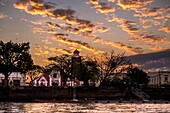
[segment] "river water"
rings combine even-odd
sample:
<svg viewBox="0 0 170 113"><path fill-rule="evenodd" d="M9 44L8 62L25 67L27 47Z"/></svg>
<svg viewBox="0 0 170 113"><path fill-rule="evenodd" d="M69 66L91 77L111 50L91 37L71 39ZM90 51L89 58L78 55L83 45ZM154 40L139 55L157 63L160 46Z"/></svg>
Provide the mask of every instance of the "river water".
<svg viewBox="0 0 170 113"><path fill-rule="evenodd" d="M0 113L170 113L170 104L162 103L104 103L100 102L96 103L24 103L6 102L0 102Z"/></svg>

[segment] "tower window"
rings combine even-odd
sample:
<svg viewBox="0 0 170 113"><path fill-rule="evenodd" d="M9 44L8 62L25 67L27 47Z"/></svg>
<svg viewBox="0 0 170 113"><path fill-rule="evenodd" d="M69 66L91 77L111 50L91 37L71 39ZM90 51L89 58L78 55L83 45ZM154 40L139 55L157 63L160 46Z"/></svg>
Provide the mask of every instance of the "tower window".
<svg viewBox="0 0 170 113"><path fill-rule="evenodd" d="M53 78L57 78L57 74L53 74Z"/></svg>

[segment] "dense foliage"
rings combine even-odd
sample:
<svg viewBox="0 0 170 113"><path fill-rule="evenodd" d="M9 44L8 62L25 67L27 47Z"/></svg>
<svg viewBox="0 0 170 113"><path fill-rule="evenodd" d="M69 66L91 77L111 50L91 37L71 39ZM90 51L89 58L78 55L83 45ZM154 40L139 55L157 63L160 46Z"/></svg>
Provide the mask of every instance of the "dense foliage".
<svg viewBox="0 0 170 113"><path fill-rule="evenodd" d="M32 68L33 64L33 60L32 59L29 51L30 47L28 42L26 43L15 43L11 41L5 43L2 41L0 41L0 72L4 74L5 76L5 87L9 86L8 85L8 77L12 72L16 72L16 71L18 72L25 73Z"/></svg>
<svg viewBox="0 0 170 113"><path fill-rule="evenodd" d="M126 76L127 78L125 79L129 79L129 82L133 84L138 84L136 85L141 84L148 84L149 80L147 76L147 72L146 74L144 71L139 69L135 67L136 68L130 68L127 72Z"/></svg>

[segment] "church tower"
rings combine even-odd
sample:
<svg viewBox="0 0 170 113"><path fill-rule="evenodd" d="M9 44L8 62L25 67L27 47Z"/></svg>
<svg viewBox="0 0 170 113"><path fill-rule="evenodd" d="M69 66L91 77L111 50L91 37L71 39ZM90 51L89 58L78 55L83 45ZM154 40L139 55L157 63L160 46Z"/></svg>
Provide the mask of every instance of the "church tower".
<svg viewBox="0 0 170 113"><path fill-rule="evenodd" d="M72 61L72 71L71 69L72 78L80 78L81 76L81 56L79 56L79 52L80 53L77 49L73 52Z"/></svg>

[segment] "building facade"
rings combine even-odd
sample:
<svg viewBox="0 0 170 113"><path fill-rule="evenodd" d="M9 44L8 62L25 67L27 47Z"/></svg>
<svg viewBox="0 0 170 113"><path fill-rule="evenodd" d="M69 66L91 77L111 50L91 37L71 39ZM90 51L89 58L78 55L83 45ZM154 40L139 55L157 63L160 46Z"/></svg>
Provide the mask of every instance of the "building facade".
<svg viewBox="0 0 170 113"><path fill-rule="evenodd" d="M9 86L16 86L14 85L21 86L25 86L26 85L26 81L25 83L26 79L25 74L23 74L19 72L12 72L8 78L9 80L9 84L8 82ZM3 84L5 77L1 72L0 74L0 84L3 85L4 83Z"/></svg>
<svg viewBox="0 0 170 113"><path fill-rule="evenodd" d="M149 85L158 85L158 86L166 84L170 84L170 72L168 71L160 71L158 72L152 72L148 73L149 81Z"/></svg>
<svg viewBox="0 0 170 113"><path fill-rule="evenodd" d="M39 76L39 77L34 80L34 86L45 86L49 87L53 85L61 86L61 78L60 71L54 71L54 70L48 75L43 74Z"/></svg>

